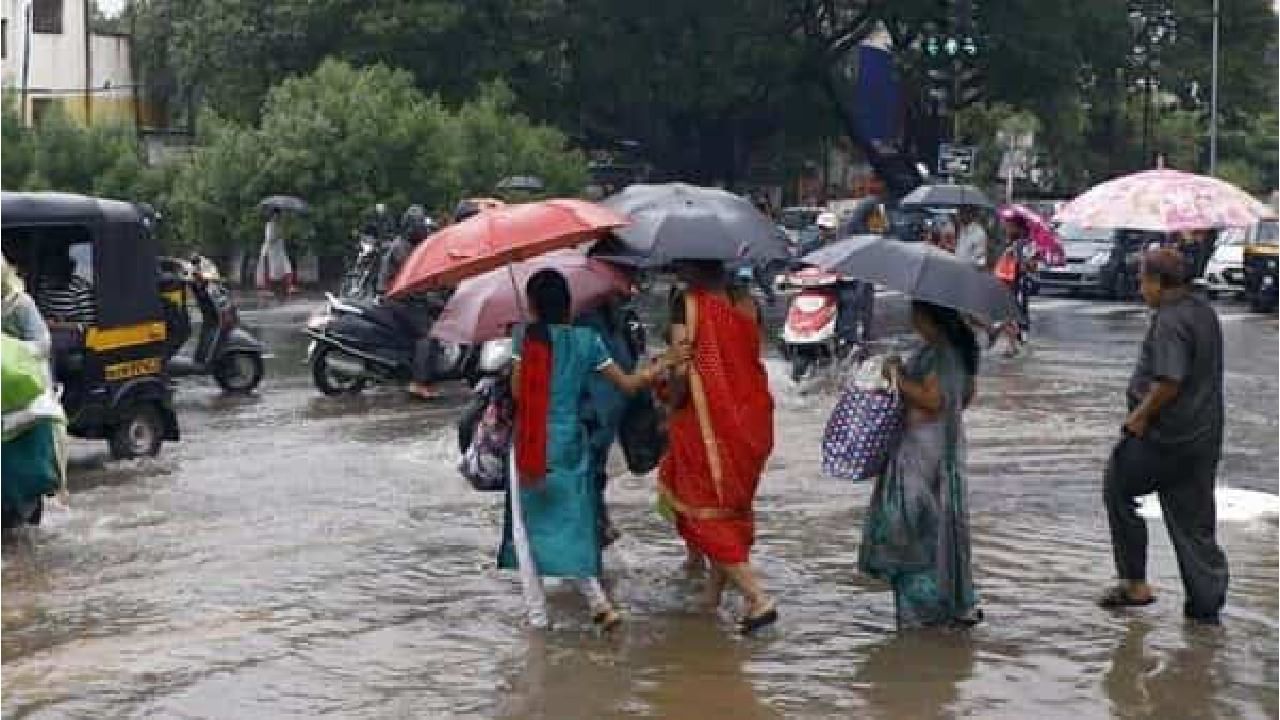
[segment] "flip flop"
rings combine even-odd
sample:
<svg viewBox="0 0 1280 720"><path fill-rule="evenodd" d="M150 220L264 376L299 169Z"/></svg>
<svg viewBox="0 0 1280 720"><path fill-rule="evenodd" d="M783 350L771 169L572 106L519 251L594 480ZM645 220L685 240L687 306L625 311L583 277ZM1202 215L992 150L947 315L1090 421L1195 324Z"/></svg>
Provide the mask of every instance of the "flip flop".
<svg viewBox="0 0 1280 720"><path fill-rule="evenodd" d="M602 633L608 633L620 626L623 620L622 615L613 609L608 609L597 613L593 616L592 620Z"/></svg>
<svg viewBox="0 0 1280 720"><path fill-rule="evenodd" d="M1157 600L1154 595L1141 599L1131 597L1122 586L1114 586L1107 591L1097 600L1097 604L1104 609L1116 609L1130 607L1141 607L1153 604Z"/></svg>
<svg viewBox="0 0 1280 720"><path fill-rule="evenodd" d="M739 632L743 635L749 635L759 630L774 624L779 620L779 615L776 606L771 606L766 610L753 616L745 616L739 622Z"/></svg>

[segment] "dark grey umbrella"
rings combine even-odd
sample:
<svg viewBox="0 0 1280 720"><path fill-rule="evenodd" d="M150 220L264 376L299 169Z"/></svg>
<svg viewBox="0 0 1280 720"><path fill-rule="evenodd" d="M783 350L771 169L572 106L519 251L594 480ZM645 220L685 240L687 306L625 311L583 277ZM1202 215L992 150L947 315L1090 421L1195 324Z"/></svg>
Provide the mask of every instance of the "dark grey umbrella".
<svg viewBox="0 0 1280 720"><path fill-rule="evenodd" d="M699 187L680 183L660 184L635 184L604 200L602 204L629 217L632 223L614 232L628 246L649 257L654 264L663 264L678 259L751 260L763 261L788 258L788 248L777 232L776 226L746 199L720 189Z"/></svg>
<svg viewBox="0 0 1280 720"><path fill-rule="evenodd" d="M1013 318L1015 313L1012 296L1004 284L990 274L978 270L947 252L927 243L909 243L874 235L859 235L839 241L806 255L803 262L856 279L873 282L904 293L914 298L962 311L992 322Z"/></svg>
<svg viewBox="0 0 1280 720"><path fill-rule="evenodd" d="M939 185L925 185L917 188L907 195L899 204L903 207L952 207L973 206L992 209L993 205L982 191L971 185L937 184Z"/></svg>
<svg viewBox="0 0 1280 720"><path fill-rule="evenodd" d="M294 196L284 195L272 195L260 201L259 206L263 211L277 210L301 213L306 213L310 210L308 204L300 198Z"/></svg>
<svg viewBox="0 0 1280 720"><path fill-rule="evenodd" d="M541 192L544 188L544 183L540 178L533 176L514 176L505 178L497 183L496 190L501 191L516 191Z"/></svg>

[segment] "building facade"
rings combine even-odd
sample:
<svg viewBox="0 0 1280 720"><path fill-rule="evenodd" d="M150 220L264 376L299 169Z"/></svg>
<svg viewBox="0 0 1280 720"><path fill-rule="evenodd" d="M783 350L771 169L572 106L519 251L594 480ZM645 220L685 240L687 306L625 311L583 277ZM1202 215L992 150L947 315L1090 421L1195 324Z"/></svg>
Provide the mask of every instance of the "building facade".
<svg viewBox="0 0 1280 720"><path fill-rule="evenodd" d="M24 123L37 123L50 112L59 111L81 123L118 122L147 125L146 108L140 101L131 66L131 38L126 34L98 32L92 28L91 0L0 0L0 51L0 78L6 93L12 93L19 103Z"/></svg>

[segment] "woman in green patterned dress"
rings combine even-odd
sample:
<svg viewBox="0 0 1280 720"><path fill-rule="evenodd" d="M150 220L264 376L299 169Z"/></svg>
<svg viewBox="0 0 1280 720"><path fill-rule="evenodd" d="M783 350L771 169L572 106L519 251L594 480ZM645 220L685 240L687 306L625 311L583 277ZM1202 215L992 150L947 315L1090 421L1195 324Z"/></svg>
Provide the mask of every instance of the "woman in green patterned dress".
<svg viewBox="0 0 1280 720"><path fill-rule="evenodd" d="M925 344L904 364L896 356L886 364L885 375L896 382L907 408L906 431L886 470L876 483L863 533L858 562L862 572L890 583L894 592L898 628L976 624L982 618L972 580L965 471L965 437L962 415L974 395L979 353L974 333L961 315L952 309L918 301L912 304L912 325Z"/></svg>

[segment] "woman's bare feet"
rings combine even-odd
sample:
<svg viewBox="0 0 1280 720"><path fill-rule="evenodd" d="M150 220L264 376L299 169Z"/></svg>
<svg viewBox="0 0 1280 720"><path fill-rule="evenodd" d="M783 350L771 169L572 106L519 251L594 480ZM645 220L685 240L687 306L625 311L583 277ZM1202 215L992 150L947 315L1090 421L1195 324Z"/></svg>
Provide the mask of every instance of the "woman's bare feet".
<svg viewBox="0 0 1280 720"><path fill-rule="evenodd" d="M408 392L418 398L427 400L434 399L439 397L439 393L433 389L430 385L414 381L408 387Z"/></svg>

